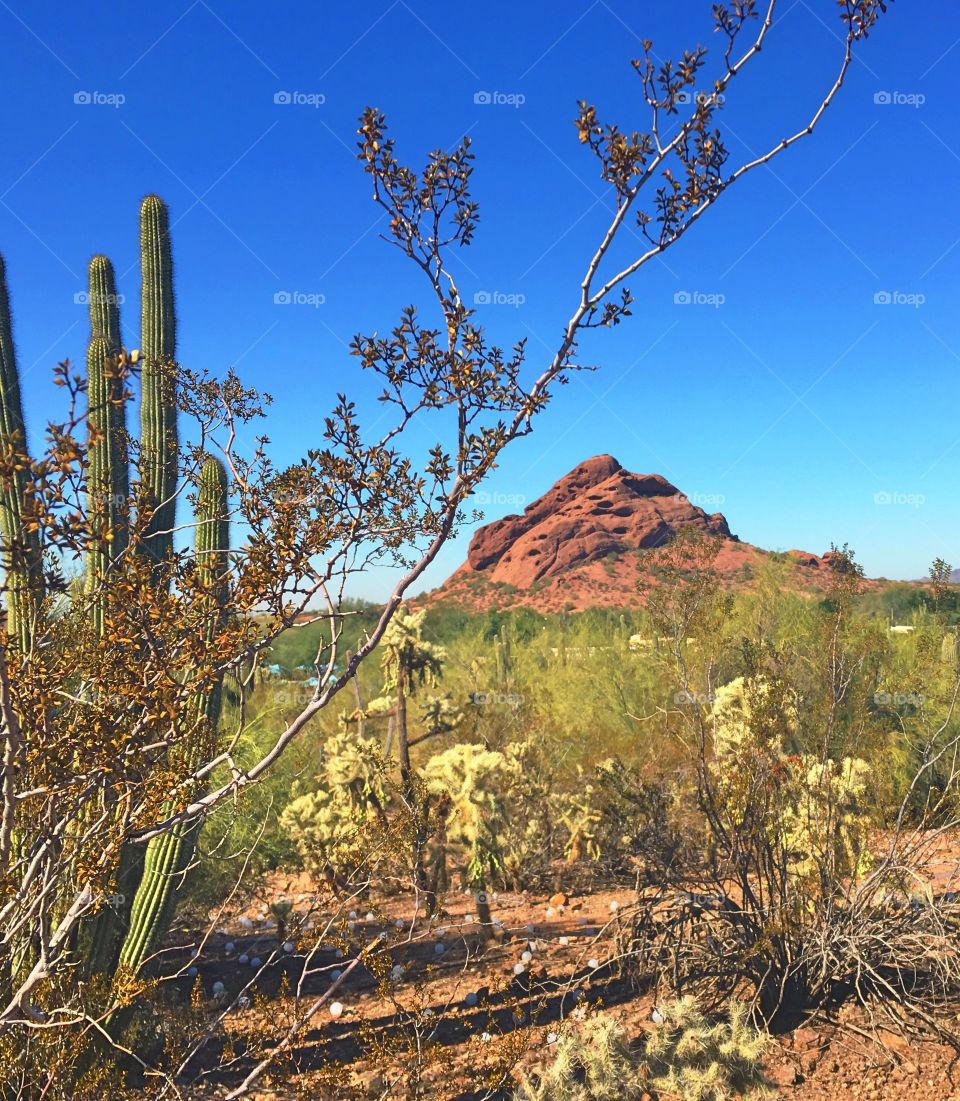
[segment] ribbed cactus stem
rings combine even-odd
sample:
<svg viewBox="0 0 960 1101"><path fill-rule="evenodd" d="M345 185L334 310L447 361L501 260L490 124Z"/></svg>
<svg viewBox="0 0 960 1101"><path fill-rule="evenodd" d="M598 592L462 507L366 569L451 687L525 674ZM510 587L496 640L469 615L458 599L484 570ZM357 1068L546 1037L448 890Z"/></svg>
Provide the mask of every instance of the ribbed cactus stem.
<svg viewBox="0 0 960 1101"><path fill-rule="evenodd" d="M33 626L44 592L41 543L38 529L29 525L27 493L29 478L26 434L13 334L4 258L0 255L0 462L3 468L0 478L0 562L2 566L8 613L7 626L10 638L25 652L29 649Z"/></svg>
<svg viewBox="0 0 960 1101"><path fill-rule="evenodd" d="M159 563L172 551L172 532L175 521L175 496L177 473L176 387L172 368L176 352L176 341L172 259L167 206L158 196L148 195L142 202L140 214L141 282L141 342L142 376L141 425L141 480L148 516L144 543L147 553Z"/></svg>
<svg viewBox="0 0 960 1101"><path fill-rule="evenodd" d="M112 354L119 351L122 343L120 328L119 306L114 269L111 262L106 256L96 255L90 260L89 267L88 299L91 339L102 338L106 340Z"/></svg>
<svg viewBox="0 0 960 1101"><path fill-rule="evenodd" d="M126 549L128 542L129 485L124 386L118 360L107 337L95 336L89 344L87 357L89 425L88 511L90 524L90 542L87 555L87 590L92 599L91 610L96 631L102 632L105 610L105 582L112 562L117 561Z"/></svg>
<svg viewBox="0 0 960 1101"><path fill-rule="evenodd" d="M120 953L120 963L134 971L139 969L155 949L172 920L177 894L193 857L199 820L177 825L148 843L142 879L133 902L129 930ZM227 481L224 466L218 459L207 459L201 471L196 519L196 560L201 590L210 607L203 627L207 641L212 642L223 621L227 597L226 578L229 532L227 516ZM184 716L189 728L186 759L190 768L198 764L216 733L221 704L221 682L200 689ZM164 815L175 813L174 804L166 804Z"/></svg>

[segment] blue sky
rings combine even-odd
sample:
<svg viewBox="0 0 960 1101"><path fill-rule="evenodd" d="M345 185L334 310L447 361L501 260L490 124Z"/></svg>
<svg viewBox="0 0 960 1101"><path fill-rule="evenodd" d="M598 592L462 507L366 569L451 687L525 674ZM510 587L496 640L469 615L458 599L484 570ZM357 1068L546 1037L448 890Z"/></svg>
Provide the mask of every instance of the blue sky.
<svg viewBox="0 0 960 1101"><path fill-rule="evenodd" d="M513 302L478 307L493 337L505 344L528 337L531 371L542 366L574 304L577 284L609 217L609 199L571 124L580 98L629 129L645 126L639 83L629 64L647 36L663 58L701 41L711 47L708 0L652 0L465 5L389 0L360 5L203 0L114 7L0 0L4 151L0 167L0 249L7 258L30 427L36 433L55 408L48 370L58 359L83 357L85 310L75 302L90 254L104 250L118 265L132 345L137 324L136 209L142 194L156 190L171 204L183 363L219 371L231 366L276 398L267 427L279 462L291 461L321 438L323 419L338 390L347 390L370 420L378 415L372 384L345 349L353 333L387 329L407 302L431 306L415 271L377 237L381 222L354 154L356 118L366 103L386 111L402 157L419 164L428 148L471 134L477 159L474 188L482 210L477 242L454 263L463 294L498 292ZM844 89L817 134L731 190L680 244L632 280L635 315L615 332L592 335L583 351L598 368L560 391L530 438L518 442L489 483L491 519L533 499L583 458L606 451L637 472L657 471L727 516L735 533L764 547L822 550L849 541L871 576L916 577L936 555L960 565L960 423L955 382L960 356L960 221L956 216L960 155L956 90L960 48L960 7L898 0L860 52ZM781 0L773 39L721 113L733 164L803 123L840 58L834 0ZM469 530L447 549L427 580L436 584L464 558ZM434 439L431 426L417 427L408 446L420 458ZM377 573L355 591L381 596L389 579ZM481 91L512 102L476 103ZM305 301L277 305L282 290Z"/></svg>

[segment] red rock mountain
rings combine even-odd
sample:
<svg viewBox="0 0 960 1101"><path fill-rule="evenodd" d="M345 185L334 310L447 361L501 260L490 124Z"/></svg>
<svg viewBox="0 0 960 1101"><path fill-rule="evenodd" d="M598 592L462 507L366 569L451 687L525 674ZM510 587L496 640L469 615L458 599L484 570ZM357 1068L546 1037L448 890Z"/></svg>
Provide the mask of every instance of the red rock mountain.
<svg viewBox="0 0 960 1101"><path fill-rule="evenodd" d="M733 536L722 513L707 514L664 478L658 474L638 475L625 470L614 457L601 454L582 463L518 515L507 516L478 529L470 542L467 560L429 600L447 599L476 608L529 605L545 612L599 606L623 607L638 604L637 582L643 551L666 544L680 530L691 527L722 538L722 548L715 564L728 578L747 580L767 553ZM817 575L823 576L826 558L791 550L790 557L800 583L816 586Z"/></svg>

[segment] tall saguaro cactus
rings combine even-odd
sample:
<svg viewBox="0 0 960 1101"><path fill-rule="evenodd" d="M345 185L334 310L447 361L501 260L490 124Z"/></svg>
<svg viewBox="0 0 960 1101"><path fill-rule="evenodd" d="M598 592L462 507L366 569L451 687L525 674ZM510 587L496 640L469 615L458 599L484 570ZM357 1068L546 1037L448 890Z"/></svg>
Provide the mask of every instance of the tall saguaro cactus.
<svg viewBox="0 0 960 1101"><path fill-rule="evenodd" d="M106 581L111 562L118 561L128 546L129 483L124 384L115 350L107 337L94 335L89 344L87 356L89 423L88 513L90 528L90 540L87 552L87 590L92 602L91 611L96 631L102 632L106 597Z"/></svg>
<svg viewBox="0 0 960 1101"><path fill-rule="evenodd" d="M14 342L4 259L0 255L0 557L7 594L8 633L24 653L29 650L33 624L43 598L44 586L42 552L39 530L31 527L27 516L28 498L27 440Z"/></svg>
<svg viewBox="0 0 960 1101"><path fill-rule="evenodd" d="M177 474L176 386L172 368L176 350L176 326L174 302L172 253L169 230L169 214L165 203L157 195L147 195L141 204L140 217L141 283L141 358L142 362L141 439L141 480L145 506L150 512L144 544L147 552L159 563L171 552L175 515L175 497Z"/></svg>
<svg viewBox="0 0 960 1101"><path fill-rule="evenodd" d="M121 949L120 963L135 972L151 954L170 922L178 888L185 875L193 856L199 822L181 823L148 842L142 877L132 907L128 932ZM208 641L212 641L223 620L227 600L226 574L229 533L226 507L227 483L224 465L218 460L210 457L201 470L196 519L196 561L202 593L209 604L204 630ZM190 767L195 766L215 735L220 713L222 680L199 692L187 710L186 718L187 760ZM176 807L169 803L164 809L165 814L174 814Z"/></svg>

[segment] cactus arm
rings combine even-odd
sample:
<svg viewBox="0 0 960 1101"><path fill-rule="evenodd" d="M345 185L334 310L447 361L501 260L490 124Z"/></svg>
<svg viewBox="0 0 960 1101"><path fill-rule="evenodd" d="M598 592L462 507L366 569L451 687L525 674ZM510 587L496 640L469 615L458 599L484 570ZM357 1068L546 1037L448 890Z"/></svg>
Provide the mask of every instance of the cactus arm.
<svg viewBox="0 0 960 1101"><path fill-rule="evenodd" d="M7 591L8 633L23 652L29 651L33 628L44 593L44 582L42 552L39 531L25 529L28 475L26 467L27 443L6 278L5 262L0 255L0 458L12 468L0 481L0 559Z"/></svg>
<svg viewBox="0 0 960 1101"><path fill-rule="evenodd" d="M88 301L91 339L102 338L108 342L111 354L118 352L122 344L120 329L119 306L114 269L111 262L106 256L96 255L90 261L88 271Z"/></svg>
<svg viewBox="0 0 960 1101"><path fill-rule="evenodd" d="M147 846L143 876L133 901L129 929L120 954L120 963L135 972L148 959L171 922L178 892L192 860L200 821L177 824L167 832L152 839ZM226 472L221 461L210 458L201 470L196 523L196 561L202 588L210 603L205 629L206 640L212 643L224 619L227 594L225 582L229 536L226 502L227 496ZM219 679L211 688L199 690L187 710L187 720L190 724L188 762L190 769L199 764L203 751L215 737L221 705L221 683ZM163 811L164 816L175 812L176 808L169 804Z"/></svg>
<svg viewBox="0 0 960 1101"><path fill-rule="evenodd" d="M145 506L148 511L144 542L146 552L159 563L172 551L172 532L175 522L175 498L177 475L176 391L172 368L176 350L176 329L173 284L173 270L168 211L164 202L155 195L148 195L142 202L140 214L142 399L141 404L141 480Z"/></svg>
<svg viewBox="0 0 960 1101"><path fill-rule="evenodd" d="M95 629L102 634L105 611L105 581L111 564L123 554L128 544L128 515L129 485L124 388L116 357L107 336L95 336L89 343L87 358L90 444L88 454L88 513L90 525L90 543L87 553L87 591L92 600L91 609Z"/></svg>

